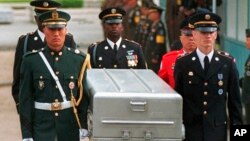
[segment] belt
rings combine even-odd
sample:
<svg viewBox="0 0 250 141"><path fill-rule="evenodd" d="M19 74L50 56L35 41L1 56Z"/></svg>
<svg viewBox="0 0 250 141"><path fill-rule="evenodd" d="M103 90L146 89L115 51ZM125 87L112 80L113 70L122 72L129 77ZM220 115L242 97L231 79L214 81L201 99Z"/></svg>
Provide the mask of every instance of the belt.
<svg viewBox="0 0 250 141"><path fill-rule="evenodd" d="M72 105L71 101L60 102L56 101L52 103L44 103L38 102L34 102L34 105L35 109L45 110L52 111L62 110L64 109L71 108L72 106Z"/></svg>

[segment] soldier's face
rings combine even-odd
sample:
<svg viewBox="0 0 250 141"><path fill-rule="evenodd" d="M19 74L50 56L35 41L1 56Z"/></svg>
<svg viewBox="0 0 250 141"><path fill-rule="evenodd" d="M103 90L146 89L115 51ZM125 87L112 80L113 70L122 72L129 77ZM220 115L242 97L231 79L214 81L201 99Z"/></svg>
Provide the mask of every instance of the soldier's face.
<svg viewBox="0 0 250 141"><path fill-rule="evenodd" d="M213 32L203 32L195 30L192 31L192 32L195 43L196 44L198 48L211 48L211 50L214 46L215 41L217 37L217 31Z"/></svg>
<svg viewBox="0 0 250 141"><path fill-rule="evenodd" d="M250 49L250 37L247 37L246 40L246 45L247 49Z"/></svg>
<svg viewBox="0 0 250 141"><path fill-rule="evenodd" d="M189 53L190 52L194 51L196 48L195 42L194 41L193 36L189 35L184 35L186 34L181 33L180 39L183 46L183 49L187 52Z"/></svg>
<svg viewBox="0 0 250 141"><path fill-rule="evenodd" d="M111 24L105 23L103 25L105 33L106 33L107 37L112 38L110 39L115 38L116 38L120 37L124 29L122 23Z"/></svg>
<svg viewBox="0 0 250 141"><path fill-rule="evenodd" d="M63 48L64 44L65 38L67 31L66 27L62 28L52 28L44 27L43 31L44 31L46 42L49 48L54 51L59 51Z"/></svg>

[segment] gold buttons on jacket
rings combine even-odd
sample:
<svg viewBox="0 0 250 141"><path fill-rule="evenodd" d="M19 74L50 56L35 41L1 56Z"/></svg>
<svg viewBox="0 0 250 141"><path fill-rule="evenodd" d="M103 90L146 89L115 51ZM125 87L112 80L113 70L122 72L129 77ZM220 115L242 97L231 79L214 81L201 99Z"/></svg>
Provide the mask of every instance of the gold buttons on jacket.
<svg viewBox="0 0 250 141"><path fill-rule="evenodd" d="M117 65L114 65L114 68L117 68Z"/></svg>
<svg viewBox="0 0 250 141"><path fill-rule="evenodd" d="M55 112L55 116L59 116L58 112Z"/></svg>
<svg viewBox="0 0 250 141"><path fill-rule="evenodd" d="M59 73L59 71L54 72L56 73L57 76Z"/></svg>
<svg viewBox="0 0 250 141"><path fill-rule="evenodd" d="M206 100L205 102L204 100L203 105L205 105L206 107L207 103Z"/></svg>
<svg viewBox="0 0 250 141"><path fill-rule="evenodd" d="M208 93L207 91L204 91L204 94L205 96L209 94Z"/></svg>
<svg viewBox="0 0 250 141"><path fill-rule="evenodd" d="M60 59L57 57L55 57L55 61L58 61Z"/></svg>
<svg viewBox="0 0 250 141"><path fill-rule="evenodd" d="M203 115L207 115L207 111L205 111L204 110Z"/></svg>
<svg viewBox="0 0 250 141"><path fill-rule="evenodd" d="M208 84L208 82L205 82L204 85L207 86Z"/></svg>

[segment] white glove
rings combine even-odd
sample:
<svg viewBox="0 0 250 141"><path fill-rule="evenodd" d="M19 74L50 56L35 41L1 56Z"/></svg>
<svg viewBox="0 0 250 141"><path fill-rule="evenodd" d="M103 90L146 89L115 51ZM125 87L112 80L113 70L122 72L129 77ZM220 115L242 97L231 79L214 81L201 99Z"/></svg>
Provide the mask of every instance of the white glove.
<svg viewBox="0 0 250 141"><path fill-rule="evenodd" d="M79 129L79 133L80 139L83 139L87 137L88 135L88 130L84 129Z"/></svg>
<svg viewBox="0 0 250 141"><path fill-rule="evenodd" d="M33 141L33 138L25 138L21 141Z"/></svg>
<svg viewBox="0 0 250 141"><path fill-rule="evenodd" d="M185 137L185 127L183 123L182 124L182 138L184 141Z"/></svg>

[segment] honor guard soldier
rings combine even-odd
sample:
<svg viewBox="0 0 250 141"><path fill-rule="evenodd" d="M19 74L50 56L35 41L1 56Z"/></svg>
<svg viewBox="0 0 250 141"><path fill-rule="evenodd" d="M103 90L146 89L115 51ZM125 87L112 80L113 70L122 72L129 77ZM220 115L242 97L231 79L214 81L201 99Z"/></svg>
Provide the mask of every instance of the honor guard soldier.
<svg viewBox="0 0 250 141"><path fill-rule="evenodd" d="M151 22L152 21L150 28L149 33L147 37L144 52L145 58L149 69L151 69L156 73L158 73L158 69L159 70L162 57L166 52L166 32L165 27L162 21L161 20L161 14L163 10L163 9L155 5L154 5L150 7L148 13L148 18Z"/></svg>
<svg viewBox="0 0 250 141"><path fill-rule="evenodd" d="M121 35L124 29L122 23L123 17L126 13L123 9L116 7L112 7L104 10L99 14L99 18L102 20L102 24L107 38L105 40L98 43L95 43L89 46L88 51L91 57L91 66L94 68L113 68L126 69L130 68L139 69L145 69L146 65L141 46L137 43L136 42L125 39L122 38Z"/></svg>
<svg viewBox="0 0 250 141"><path fill-rule="evenodd" d="M230 125L240 125L243 123L242 116L242 107L240 94L238 72L234 60L231 56L223 54L215 50L214 46L217 35L219 23L221 22L221 18L217 15L213 13L199 13L201 14L196 14L190 17L189 24L190 28L195 28L192 32L197 49L191 53L177 59L174 71L175 85L175 90L183 97L183 121L185 128L185 141L227 141L227 128Z"/></svg>
<svg viewBox="0 0 250 141"><path fill-rule="evenodd" d="M42 31L42 27L40 22L38 20L38 16L45 12L57 9L61 4L55 1L51 0L34 0L30 2L30 5L34 7L34 11L35 13L34 17L36 21L38 29L32 33L28 33L19 37L18 42L16 47L14 63L13 72L12 94L18 110L19 101L18 96L19 92L20 72L20 67L22 60L23 55L27 52L38 50L45 46L46 44L44 40L44 35ZM76 48L76 44L71 34L67 34L66 37L65 44L67 47Z"/></svg>
<svg viewBox="0 0 250 141"><path fill-rule="evenodd" d="M42 24L46 42L47 45L43 48L35 52L30 52L24 55L21 67L20 76L21 74L19 100L20 104L19 111L21 125L21 129L23 141L79 141L79 138L83 138L88 134L87 127L87 121L88 95L86 83L86 68L90 66L89 61L89 56L81 52L77 49L73 49L64 45L67 32L66 24L70 19L70 15L62 11L53 10L42 14L39 16L39 20Z"/></svg>
<svg viewBox="0 0 250 141"><path fill-rule="evenodd" d="M158 73L159 77L160 77L173 88L175 87L174 74L174 70L176 59L186 54L188 54L195 50L196 48L196 46L194 42L192 34L192 30L188 25L189 18L186 18L181 22L180 27L181 34L180 37L180 41L182 45L182 49L169 52L164 55L163 55L160 69Z"/></svg>
<svg viewBox="0 0 250 141"><path fill-rule="evenodd" d="M141 44L143 51L144 53L145 47L145 46L148 34L150 30L150 28L152 21L148 19L147 15L148 15L149 8L153 3L148 2L150 1L144 1L146 0L142 1L142 5L140 9L140 19L135 32L134 37L133 39L140 44Z"/></svg>
<svg viewBox="0 0 250 141"><path fill-rule="evenodd" d="M250 83L250 55L249 55L246 61L245 66L245 71L243 80L242 91L242 99L244 104L245 112L245 124L250 124L250 85L249 87ZM250 49L250 29L246 29L246 45L247 49Z"/></svg>

